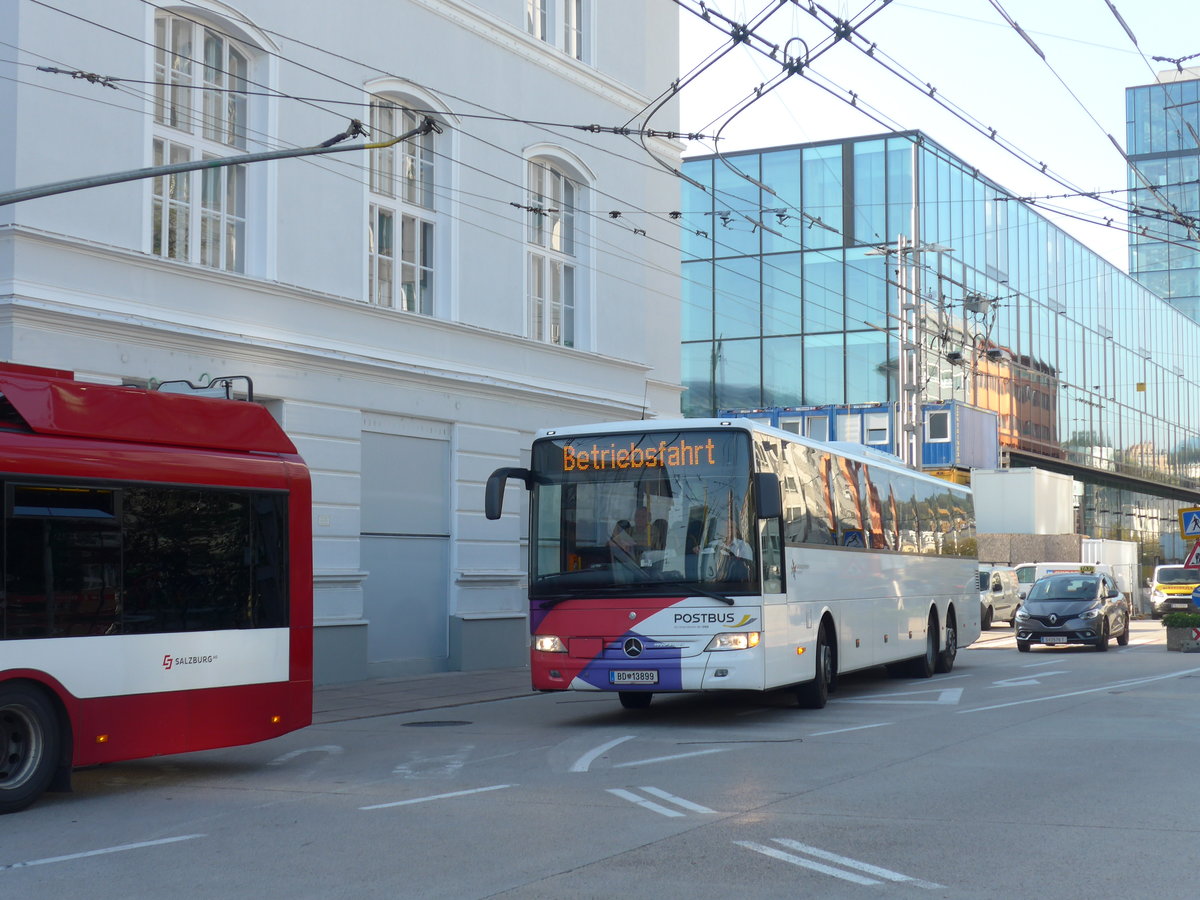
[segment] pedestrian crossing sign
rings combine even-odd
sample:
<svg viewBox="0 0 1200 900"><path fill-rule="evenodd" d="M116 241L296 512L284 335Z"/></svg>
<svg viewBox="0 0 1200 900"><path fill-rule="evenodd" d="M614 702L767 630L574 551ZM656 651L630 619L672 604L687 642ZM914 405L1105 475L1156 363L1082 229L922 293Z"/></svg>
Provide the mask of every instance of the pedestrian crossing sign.
<svg viewBox="0 0 1200 900"><path fill-rule="evenodd" d="M1193 508L1181 508L1179 512L1180 536L1185 539L1191 539L1195 540L1200 539L1200 507Z"/></svg>

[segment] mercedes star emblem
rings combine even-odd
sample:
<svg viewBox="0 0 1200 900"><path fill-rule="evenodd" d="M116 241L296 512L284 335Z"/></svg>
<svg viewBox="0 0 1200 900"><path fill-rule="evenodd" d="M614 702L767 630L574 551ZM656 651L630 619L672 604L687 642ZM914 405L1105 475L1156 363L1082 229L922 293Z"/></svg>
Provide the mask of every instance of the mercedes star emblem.
<svg viewBox="0 0 1200 900"><path fill-rule="evenodd" d="M635 658L639 657L643 651L643 643L637 638L632 637L625 640L623 647L624 652L628 657Z"/></svg>

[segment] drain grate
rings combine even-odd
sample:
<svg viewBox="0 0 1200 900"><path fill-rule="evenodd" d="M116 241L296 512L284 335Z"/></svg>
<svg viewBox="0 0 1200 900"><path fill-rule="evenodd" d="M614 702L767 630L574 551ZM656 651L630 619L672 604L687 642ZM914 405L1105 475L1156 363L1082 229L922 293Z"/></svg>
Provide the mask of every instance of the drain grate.
<svg viewBox="0 0 1200 900"><path fill-rule="evenodd" d="M426 721L420 721L403 723L403 727L443 727L471 725L471 721L459 720L430 720Z"/></svg>

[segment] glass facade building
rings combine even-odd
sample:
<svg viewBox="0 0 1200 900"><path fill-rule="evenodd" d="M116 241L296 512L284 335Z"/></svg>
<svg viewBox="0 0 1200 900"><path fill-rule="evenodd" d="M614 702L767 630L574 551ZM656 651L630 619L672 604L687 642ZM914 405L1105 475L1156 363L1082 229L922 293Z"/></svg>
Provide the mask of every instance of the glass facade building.
<svg viewBox="0 0 1200 900"><path fill-rule="evenodd" d="M1194 320L1200 322L1200 68L1164 71L1157 83L1126 89L1127 145L1131 165L1129 171L1130 273L1143 284Z"/></svg>
<svg viewBox="0 0 1200 900"><path fill-rule="evenodd" d="M1142 541L1144 563L1181 556L1176 515L1178 507L1200 505L1200 326L973 168L916 131L693 158L684 163L682 348L685 415L702 416L731 408L896 402L913 391L921 402L954 399L997 412L1001 447L1008 464L1060 471L1077 479L1077 531L1095 537Z"/></svg>

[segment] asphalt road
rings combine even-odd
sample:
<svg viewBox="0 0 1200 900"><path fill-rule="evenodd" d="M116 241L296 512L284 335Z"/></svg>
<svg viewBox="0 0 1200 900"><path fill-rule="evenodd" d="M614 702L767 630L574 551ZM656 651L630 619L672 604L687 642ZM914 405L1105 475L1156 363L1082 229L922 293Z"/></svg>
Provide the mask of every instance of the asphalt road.
<svg viewBox="0 0 1200 900"><path fill-rule="evenodd" d="M1200 830L1190 775L1200 735L1200 654L1167 653L1159 622L1136 622L1132 644L1101 654L1087 648L1041 648L1019 655L1008 631L997 628L960 654L954 673L925 680L892 680L880 671L845 679L825 711L799 710L785 694L661 696L645 711L624 711L611 694L550 694L319 725L261 745L107 766L75 774L75 794L48 796L24 813L0 818L0 898L362 897L467 898L687 897L1010 898L1194 897L1194 854Z"/></svg>

